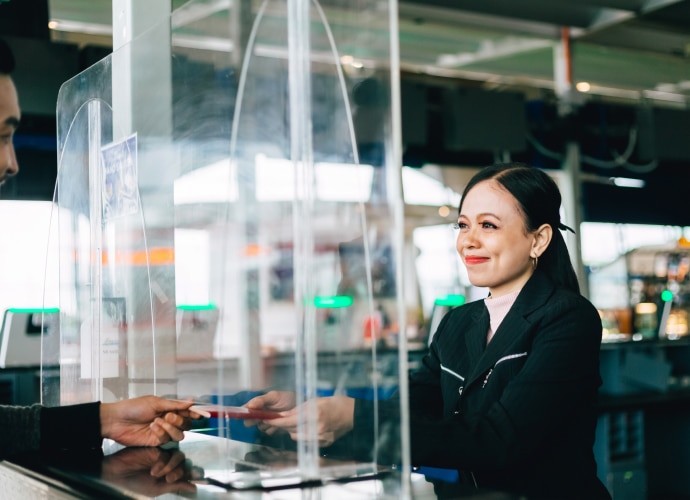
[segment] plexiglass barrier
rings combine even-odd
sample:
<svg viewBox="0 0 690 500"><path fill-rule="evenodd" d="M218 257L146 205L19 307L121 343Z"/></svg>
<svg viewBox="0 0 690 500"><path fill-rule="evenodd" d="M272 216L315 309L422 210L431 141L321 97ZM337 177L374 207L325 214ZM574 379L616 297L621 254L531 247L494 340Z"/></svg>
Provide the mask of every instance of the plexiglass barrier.
<svg viewBox="0 0 690 500"><path fill-rule="evenodd" d="M43 402L52 405L100 400L111 401L149 394L236 406L272 388L294 392L297 404L319 397L344 394L373 402L369 435L356 437L371 446L368 460L323 462L328 451L318 446L315 409L300 405L300 439L273 440L235 419L210 419L201 431L244 443L268 444L295 453L296 467L289 469L261 465L263 472L304 477L338 476L380 470L380 450L400 472L390 493L398 495L406 476L405 385L406 363L400 265L402 214L398 136L396 34L394 4L383 1L308 2L304 1L240 2L192 1L146 32L63 85L58 96L58 176L50 235L61 251L47 262L46 290L58 290L60 315L59 371L45 370L42 382ZM400 411L379 425L378 402L401 396ZM228 451L217 473L235 470L239 458Z"/></svg>

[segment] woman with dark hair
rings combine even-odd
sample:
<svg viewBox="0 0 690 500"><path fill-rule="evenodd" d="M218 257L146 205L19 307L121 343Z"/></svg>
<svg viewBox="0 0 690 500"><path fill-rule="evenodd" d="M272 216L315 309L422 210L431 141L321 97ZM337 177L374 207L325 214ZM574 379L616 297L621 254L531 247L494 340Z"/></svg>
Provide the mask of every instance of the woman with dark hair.
<svg viewBox="0 0 690 500"><path fill-rule="evenodd" d="M575 292L579 292L579 286L563 236L557 229L564 231L568 230L574 233L573 229L560 222L561 194L552 178L539 169L517 163L497 164L484 168L470 180L462 195L459 213L462 213L463 201L470 190L480 182L493 179L517 200L520 209L524 216L524 222L528 233L535 231L542 223L550 224L553 235L553 240L540 257L539 264L549 274L556 285L564 287ZM537 261L533 264L536 268Z"/></svg>
<svg viewBox="0 0 690 500"><path fill-rule="evenodd" d="M411 458L413 465L458 469L462 482L482 488L512 492L532 498L610 499L610 495L597 477L593 448L597 415L596 406L600 378L599 359L602 325L596 308L580 294L577 281L561 231L568 229L560 220L561 195L554 181L542 171L523 164L494 164L475 175L464 190L458 214L457 249L466 266L471 284L489 289L489 297L453 309L441 320L421 369L411 374L409 383ZM344 436L371 435L372 402L337 396L319 399L317 404L322 445ZM281 428L297 436L297 411L291 407L290 393L271 392L250 401L246 406L283 411L283 417L259 424L270 434ZM395 421L396 401L379 401L379 429L387 422Z"/></svg>

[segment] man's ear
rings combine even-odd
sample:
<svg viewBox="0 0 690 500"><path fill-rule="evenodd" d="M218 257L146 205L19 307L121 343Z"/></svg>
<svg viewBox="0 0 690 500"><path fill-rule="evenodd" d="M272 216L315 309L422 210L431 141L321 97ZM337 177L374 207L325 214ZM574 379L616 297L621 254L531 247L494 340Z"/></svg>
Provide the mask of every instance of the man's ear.
<svg viewBox="0 0 690 500"><path fill-rule="evenodd" d="M531 253L530 255L532 258L541 256L547 248L552 238L553 234L553 229L550 224L545 224L541 225L538 229L533 232L533 241Z"/></svg>

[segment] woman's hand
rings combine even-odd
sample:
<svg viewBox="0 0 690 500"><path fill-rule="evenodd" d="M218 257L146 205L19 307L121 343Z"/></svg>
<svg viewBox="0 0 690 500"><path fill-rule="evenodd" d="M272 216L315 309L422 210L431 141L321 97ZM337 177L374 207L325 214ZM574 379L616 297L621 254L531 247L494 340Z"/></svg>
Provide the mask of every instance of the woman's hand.
<svg viewBox="0 0 690 500"><path fill-rule="evenodd" d="M184 437L184 431L191 429L191 420L203 417L191 409L192 401L169 400L155 396L144 396L111 403L102 403L100 407L101 433L104 438L108 438L126 446L157 446L172 441L181 441Z"/></svg>
<svg viewBox="0 0 690 500"><path fill-rule="evenodd" d="M247 402L244 406L251 409L258 410L268 410L281 412L289 410L294 408L296 403L296 396L294 392L288 391L270 391L263 395L255 397Z"/></svg>
<svg viewBox="0 0 690 500"><path fill-rule="evenodd" d="M281 412L293 409L296 403L296 396L294 392L288 391L270 391L263 395L255 397L247 402L244 406L250 409L257 410L267 410ZM246 419L244 423L248 427L257 426L261 431L271 435L281 430L273 427L266 421L251 419Z"/></svg>
<svg viewBox="0 0 690 500"><path fill-rule="evenodd" d="M310 419L313 415L316 420L316 433L319 446L324 447L329 446L353 428L354 422L354 399L346 396L332 396L319 398L308 401L301 407L303 418ZM294 441L300 439L298 427L298 416L301 408L294 408L294 393L287 393L293 395L292 404L293 408L286 411L281 411L282 416L274 419L262 421L258 424L260 430L270 435L280 431L286 431ZM275 394L269 393L254 399L247 403L246 407L278 410L287 400L283 393ZM265 398L262 402L268 402L276 406L248 406L252 404L260 404L254 400Z"/></svg>

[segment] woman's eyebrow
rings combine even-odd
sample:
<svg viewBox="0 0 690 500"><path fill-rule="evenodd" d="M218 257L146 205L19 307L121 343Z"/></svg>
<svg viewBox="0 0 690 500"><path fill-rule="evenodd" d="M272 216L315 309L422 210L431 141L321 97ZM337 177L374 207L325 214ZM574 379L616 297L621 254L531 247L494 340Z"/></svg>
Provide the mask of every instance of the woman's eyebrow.
<svg viewBox="0 0 690 500"><path fill-rule="evenodd" d="M480 213L475 216L477 218L486 217L488 216L493 217L497 219L501 218L497 215L493 213L489 212L484 212L486 213ZM470 217L466 215L461 213L458 216L458 218L462 217L466 218Z"/></svg>

